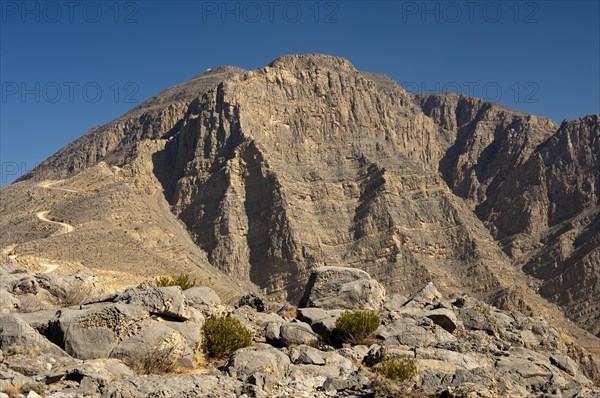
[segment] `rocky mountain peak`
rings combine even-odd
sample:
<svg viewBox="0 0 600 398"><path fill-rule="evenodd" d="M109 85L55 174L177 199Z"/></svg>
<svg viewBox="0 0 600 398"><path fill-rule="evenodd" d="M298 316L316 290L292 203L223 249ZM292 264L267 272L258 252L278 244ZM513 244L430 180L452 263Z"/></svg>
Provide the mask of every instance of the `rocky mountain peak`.
<svg viewBox="0 0 600 398"><path fill-rule="evenodd" d="M0 244L19 261L25 257L37 262L22 251L34 244L57 253L67 236L46 235L33 215L49 210L67 224L76 226L77 248L96 245L135 247L134 253L116 261L109 252L89 259L86 253L69 254L69 263L97 268L154 273L185 266L214 277L214 284L250 286L280 300L298 301L313 269L324 266L360 268L374 277L389 294L413 291L432 281L443 294L464 292L505 306L546 316L589 350L597 350L599 340L570 322L574 321L595 335L600 333L600 321L595 315L600 305L598 174L598 114L557 125L553 121L457 94L410 95L387 77L358 71L345 59L317 54L284 55L265 68L249 71L233 67L215 68L155 96L114 121L94 129L53 155L19 182L5 189L0 221L9 233L1 236ZM51 187L60 183L66 191Z"/></svg>
<svg viewBox="0 0 600 398"><path fill-rule="evenodd" d="M315 53L310 54L299 54L285 55L278 58L271 62L268 67L273 68L293 70L291 69L308 70L315 69L336 70L357 72L355 68L350 61L341 57Z"/></svg>

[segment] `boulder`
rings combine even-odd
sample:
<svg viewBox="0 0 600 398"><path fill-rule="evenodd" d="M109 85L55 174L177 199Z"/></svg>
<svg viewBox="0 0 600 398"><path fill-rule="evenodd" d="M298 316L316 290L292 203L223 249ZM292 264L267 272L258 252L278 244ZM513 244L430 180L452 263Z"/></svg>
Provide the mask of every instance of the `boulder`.
<svg viewBox="0 0 600 398"><path fill-rule="evenodd" d="M3 350L16 346L25 347L29 350L37 349L38 351L51 354L58 357L67 357L67 353L44 337L28 324L18 315L14 314L0 315L0 349Z"/></svg>
<svg viewBox="0 0 600 398"><path fill-rule="evenodd" d="M376 333L378 337L384 340L386 346L392 346L405 345L413 347L421 347L430 345L435 343L436 341L435 335L432 333L431 328L418 322L418 321L412 318L405 317L390 324L380 326Z"/></svg>
<svg viewBox="0 0 600 398"><path fill-rule="evenodd" d="M472 309L461 308L457 310L458 317L463 324L466 330L480 330L484 331L490 335L494 336L498 334L498 328L493 317L488 316L481 313Z"/></svg>
<svg viewBox="0 0 600 398"><path fill-rule="evenodd" d="M159 322L147 319L143 321L139 324L138 332L129 338L125 339L117 344L110 354L110 357L120 359L125 363L139 371L144 372L161 372L173 370L186 354L191 356L191 351L187 346L185 337L180 333Z"/></svg>
<svg viewBox="0 0 600 398"><path fill-rule="evenodd" d="M315 269L311 273L303 296L298 307L314 307L326 309L379 310L385 298L385 290L381 284L371 278L369 274L364 271L353 268L328 266Z"/></svg>
<svg viewBox="0 0 600 398"><path fill-rule="evenodd" d="M226 366L227 372L233 377L244 380L250 376L258 373L271 374L278 378L283 379L287 371L290 364L290 358L286 354L275 348L269 345L258 343L253 346L240 349L231 356Z"/></svg>
<svg viewBox="0 0 600 398"><path fill-rule="evenodd" d="M326 343L331 343L331 337L335 327L336 320L340 317L344 310L326 310L319 308L300 308L298 311L298 319L309 324L312 330L320 336Z"/></svg>
<svg viewBox="0 0 600 398"><path fill-rule="evenodd" d="M186 299L183 292L179 286L168 286L170 287L147 288L129 288L116 297L115 302L138 305L145 309L149 313L179 320L185 320L189 319L190 315L187 308Z"/></svg>
<svg viewBox="0 0 600 398"><path fill-rule="evenodd" d="M405 305L410 306L421 307L421 308L432 305L437 302L439 302L443 299L441 294L432 282L429 282L424 288L412 296Z"/></svg>
<svg viewBox="0 0 600 398"><path fill-rule="evenodd" d="M326 361L325 357L326 353L319 350L315 348L305 345L300 345L300 346L293 348L290 353L290 358L292 363L296 364L319 365L325 365Z"/></svg>
<svg viewBox="0 0 600 398"><path fill-rule="evenodd" d="M108 385L110 382L135 376L135 372L119 360L103 358L84 361L78 364L68 366L60 370L55 371L54 374L62 372L64 374L64 378L72 380L81 380L88 377L99 388Z"/></svg>
<svg viewBox="0 0 600 398"><path fill-rule="evenodd" d="M221 303L220 298L214 290L209 287L203 286L193 287L184 291L183 291L186 301L188 305L199 310L204 310L208 307L220 305Z"/></svg>
<svg viewBox="0 0 600 398"><path fill-rule="evenodd" d="M21 307L21 303L19 299L13 294L9 292L2 288L0 288L0 314L6 314L17 311Z"/></svg>
<svg viewBox="0 0 600 398"><path fill-rule="evenodd" d="M455 313L451 310L443 308L439 308L437 309L431 310L426 313L425 316L433 321L435 324L440 326L444 329L452 334L457 327L457 318Z"/></svg>
<svg viewBox="0 0 600 398"><path fill-rule="evenodd" d="M282 344L286 346L295 345L303 345L316 346L319 341L319 336L311 330L310 325L302 322L294 322L292 323L288 323L282 324L280 331L280 337Z"/></svg>
<svg viewBox="0 0 600 398"><path fill-rule="evenodd" d="M77 358L84 359L107 358L120 341L136 334L139 329L139 322L148 317L148 313L139 306L119 304L103 303L88 306L82 309L63 309L57 311L57 317L48 324L48 336L52 342L64 348L66 352Z"/></svg>

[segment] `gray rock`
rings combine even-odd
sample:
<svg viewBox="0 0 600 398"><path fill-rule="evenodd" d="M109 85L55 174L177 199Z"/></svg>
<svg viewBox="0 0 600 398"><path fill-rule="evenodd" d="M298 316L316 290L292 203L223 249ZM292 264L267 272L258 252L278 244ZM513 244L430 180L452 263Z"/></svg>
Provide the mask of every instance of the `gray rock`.
<svg viewBox="0 0 600 398"><path fill-rule="evenodd" d="M291 362L295 364L320 365L326 365L325 353L315 348L305 345L301 345L291 350L290 355Z"/></svg>
<svg viewBox="0 0 600 398"><path fill-rule="evenodd" d="M410 298L410 300L405 304L409 306L414 306L423 307L434 304L436 302L442 300L442 295L431 281L425 287Z"/></svg>
<svg viewBox="0 0 600 398"><path fill-rule="evenodd" d="M387 295L383 304L383 308L389 311L396 312L394 311L399 311L408 300L405 296L398 294L390 294L392 295Z"/></svg>
<svg viewBox="0 0 600 398"><path fill-rule="evenodd" d="M187 304L192 307L197 309L202 310L206 309L207 307L216 306L221 304L220 298L214 290L209 287L203 286L193 287L184 291L183 291Z"/></svg>
<svg viewBox="0 0 600 398"><path fill-rule="evenodd" d="M311 273L303 296L298 307L314 307L326 309L378 310L380 309L385 297L385 290L380 283L372 279L369 274L364 271L353 268L327 266L315 269Z"/></svg>
<svg viewBox="0 0 600 398"><path fill-rule="evenodd" d="M281 317L274 313L259 312L248 306L243 306L238 308L232 313L233 317L239 320L244 326L250 330L254 337L254 340L258 342L265 342L266 340L265 333L267 324L276 323L282 324L287 322Z"/></svg>
<svg viewBox="0 0 600 398"><path fill-rule="evenodd" d="M0 314L6 314L17 311L21 307L21 303L19 299L13 294L9 292L2 288L0 288Z"/></svg>
<svg viewBox="0 0 600 398"><path fill-rule="evenodd" d="M116 302L139 305L147 311L152 314L160 315L165 317L183 320L189 319L190 315L187 308L186 299L183 292L179 286L163 287L146 289L140 288L131 288L126 290L115 299Z"/></svg>
<svg viewBox="0 0 600 398"><path fill-rule="evenodd" d="M466 330L480 330L484 331L490 335L498 335L498 328L493 317L487 316L475 310L462 308L457 310L458 317L463 324Z"/></svg>
<svg viewBox="0 0 600 398"><path fill-rule="evenodd" d="M172 370L175 366L185 355L190 353L190 349L187 346L185 337L183 335L160 322L149 320L144 320L139 325L137 333L129 338L125 339L117 344L110 354L110 357L120 359L125 363L139 371L157 371Z"/></svg>
<svg viewBox="0 0 600 398"><path fill-rule="evenodd" d="M276 322L269 322L265 327L265 337L268 343L276 343L280 341L281 339L281 329L282 323Z"/></svg>
<svg viewBox="0 0 600 398"><path fill-rule="evenodd" d="M370 348L364 345L354 345L354 346L338 350L338 353L344 357L354 362L362 362L365 357L369 351Z"/></svg>
<svg viewBox="0 0 600 398"><path fill-rule="evenodd" d="M451 310L443 308L439 308L437 309L431 310L426 313L425 316L430 319L436 324L440 326L450 333L452 333L456 330L457 326L457 318L455 313Z"/></svg>
<svg viewBox="0 0 600 398"><path fill-rule="evenodd" d="M101 359L88 360L76 365L72 365L55 372L64 372L65 377L72 379L78 379L87 378L95 383L96 387L103 387L114 381L129 378L135 376L135 372L119 360L103 358Z"/></svg>
<svg viewBox="0 0 600 398"><path fill-rule="evenodd" d="M136 334L139 328L139 322L148 317L148 313L139 306L132 305L103 303L91 305L82 309L67 309L59 310L57 318L48 324L48 335L51 341L64 348L66 352L75 357L82 359L107 358L120 341Z"/></svg>
<svg viewBox="0 0 600 398"><path fill-rule="evenodd" d="M16 314L8 314L0 316L0 349L5 350L8 348L16 346L27 347L28 349L35 348L43 352L49 353L58 357L68 356L66 352L61 349L39 333L23 320Z"/></svg>
<svg viewBox="0 0 600 398"><path fill-rule="evenodd" d="M432 332L430 327L420 324L414 318L405 317L390 324L381 326L377 331L377 336L383 339L388 346L406 345L414 347L421 347L430 345L436 342L435 336Z"/></svg>
<svg viewBox="0 0 600 398"><path fill-rule="evenodd" d="M165 397L176 397L180 398L189 397L213 397L234 398L241 397L243 389L240 382L231 378L222 376L202 375L171 375L168 377L154 375L148 376L138 376L125 380L112 382L103 390L102 398L126 398Z"/></svg>
<svg viewBox="0 0 600 398"><path fill-rule="evenodd" d="M331 343L331 337L335 327L336 320L340 317L344 310L326 310L319 308L298 308L298 319L309 324L312 330L320 336L326 343Z"/></svg>
<svg viewBox="0 0 600 398"><path fill-rule="evenodd" d="M279 378L284 377L290 364L290 357L279 350L269 345L258 343L253 346L240 349L231 356L226 367L228 373L233 377L243 380L252 375L259 373L271 374Z"/></svg>
<svg viewBox="0 0 600 398"><path fill-rule="evenodd" d="M551 364L557 367L572 376L576 375L578 371L578 367L576 363L567 356L556 353L551 355L550 355L549 359Z"/></svg>
<svg viewBox="0 0 600 398"><path fill-rule="evenodd" d="M316 346L319 341L319 336L311 330L310 325L302 322L296 322L292 323L286 323L281 326L280 334L282 343L287 346L294 344L299 345L303 344L312 346Z"/></svg>

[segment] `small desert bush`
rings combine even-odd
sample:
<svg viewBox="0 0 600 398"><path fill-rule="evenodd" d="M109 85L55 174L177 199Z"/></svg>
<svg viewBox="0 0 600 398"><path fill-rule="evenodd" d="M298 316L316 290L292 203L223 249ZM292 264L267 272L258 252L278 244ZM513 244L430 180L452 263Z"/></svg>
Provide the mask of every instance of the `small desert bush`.
<svg viewBox="0 0 600 398"><path fill-rule="evenodd" d="M28 382L24 384L23 385L20 389L22 393L26 394L30 392L31 391L33 391L42 397L45 393L46 389L47 388L45 383L32 381L33 382Z"/></svg>
<svg viewBox="0 0 600 398"><path fill-rule="evenodd" d="M221 358L226 357L238 349L252 345L252 336L249 330L240 323L238 320L228 315L223 317L212 317L206 320L203 329L205 340L205 350L210 357Z"/></svg>
<svg viewBox="0 0 600 398"><path fill-rule="evenodd" d="M180 286L182 290L185 290L196 286L196 281L190 278L190 276L186 274L181 274L177 276L164 276L156 278L156 285L159 287Z"/></svg>
<svg viewBox="0 0 600 398"><path fill-rule="evenodd" d="M491 316L491 311L490 307L485 305L483 306L482 306L477 305L472 308L473 310L482 314L487 317Z"/></svg>
<svg viewBox="0 0 600 398"><path fill-rule="evenodd" d="M380 322L380 317L375 313L370 311L360 312L352 312L346 311L337 319L335 325L336 333L344 342L348 342L354 345L365 343L370 338L371 338L379 326Z"/></svg>
<svg viewBox="0 0 600 398"><path fill-rule="evenodd" d="M380 363L375 366L375 371L387 379L393 380L399 382L403 382L414 378L417 374L417 367L415 361L412 359L397 359L386 357Z"/></svg>
<svg viewBox="0 0 600 398"><path fill-rule="evenodd" d="M160 375L174 372L177 367L176 346L169 346L167 347L158 347L150 353L145 353L136 358L132 358L125 361L127 364L139 374L156 374Z"/></svg>
<svg viewBox="0 0 600 398"><path fill-rule="evenodd" d="M22 393L19 385L18 384L8 383L10 384L5 384L2 389L2 392L6 394L11 398L12 398Z"/></svg>
<svg viewBox="0 0 600 398"><path fill-rule="evenodd" d="M93 295L92 292L92 287L84 283L79 283L69 286L65 291L59 299L59 305L63 307L68 307L73 306L80 305L91 299Z"/></svg>
<svg viewBox="0 0 600 398"><path fill-rule="evenodd" d="M20 355L30 359L34 359L42 353L38 349L34 347L21 345L20 344L16 344L7 348L4 353L8 356L13 356Z"/></svg>

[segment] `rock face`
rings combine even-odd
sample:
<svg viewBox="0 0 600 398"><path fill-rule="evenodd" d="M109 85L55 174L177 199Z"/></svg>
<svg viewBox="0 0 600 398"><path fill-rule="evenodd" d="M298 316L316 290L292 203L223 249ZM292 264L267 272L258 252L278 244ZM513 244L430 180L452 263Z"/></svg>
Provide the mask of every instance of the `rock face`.
<svg viewBox="0 0 600 398"><path fill-rule="evenodd" d="M30 232L15 235L20 246L45 236L22 208L45 210L43 198L36 197L39 180L70 177L70 182L90 189L75 199L66 194L51 203L65 215L84 223L90 208L112 209L123 202L124 215L118 221L118 236L135 246L145 241L136 228L128 228L127 212L140 214L140 225L147 225L148 203L159 203L174 214L161 210L152 220L170 223L168 235L156 233L156 242L136 253L168 253L179 262L215 275L226 292L237 289L222 273L246 285L253 283L268 294L294 303L301 299L311 271L320 267L355 267L366 271L390 292L416 291L432 280L443 293L464 292L515 309L537 309L588 349L599 347L598 340L572 325L564 314L595 335L600 332L600 321L596 316L600 303L598 140L600 124L597 114L557 126L552 121L458 95L413 96L385 77L357 71L348 60L320 55L283 56L264 68L248 72L234 68L218 68L164 92L111 123L95 129L57 153L5 191L11 198L0 212L0 224L10 230L14 224ZM105 220L99 219L86 243L113 239L96 227ZM90 182L98 169L116 180L98 187ZM120 271L146 267L143 259L135 263L128 254ZM190 235L195 245L164 244L163 240L186 241ZM347 294L375 288L357 283ZM1 236L0 245L8 248L16 242ZM94 215L114 219L111 210ZM561 314L548 300L561 306L566 312ZM77 252L74 261L87 254Z"/></svg>
<svg viewBox="0 0 600 398"><path fill-rule="evenodd" d="M365 345L349 345L336 349L318 335L343 311L359 311L362 307L349 308L346 301L338 301L342 307L300 309L283 317L274 312L282 305L272 302L258 309L248 301L242 306L221 305L214 292L199 287L187 294L173 288L155 288L147 283L113 295L92 297L88 304L20 314L15 311L0 317L0 389L13 392L16 386L29 397L35 397L38 391L47 397L59 398L80 396L105 398L158 396L181 397L308 397L378 397L386 388L425 397L570 397L591 398L600 396L600 388L595 387L577 362L570 358L567 346L556 329L541 318L498 309L468 296L447 300L431 282L405 300L381 294L385 304L379 311L380 325ZM232 314L252 331L253 345L233 351L225 361L205 359L199 361L204 315ZM417 373L403 382L385 380L377 372L383 359L410 361L415 364ZM362 269L322 269L320 275L340 282L372 280ZM313 288L319 284L306 286L313 301L320 301L319 291L329 298L331 290ZM172 318L172 308L189 308L190 318ZM169 301L179 303L179 296L183 299L179 307L164 306Z"/></svg>

